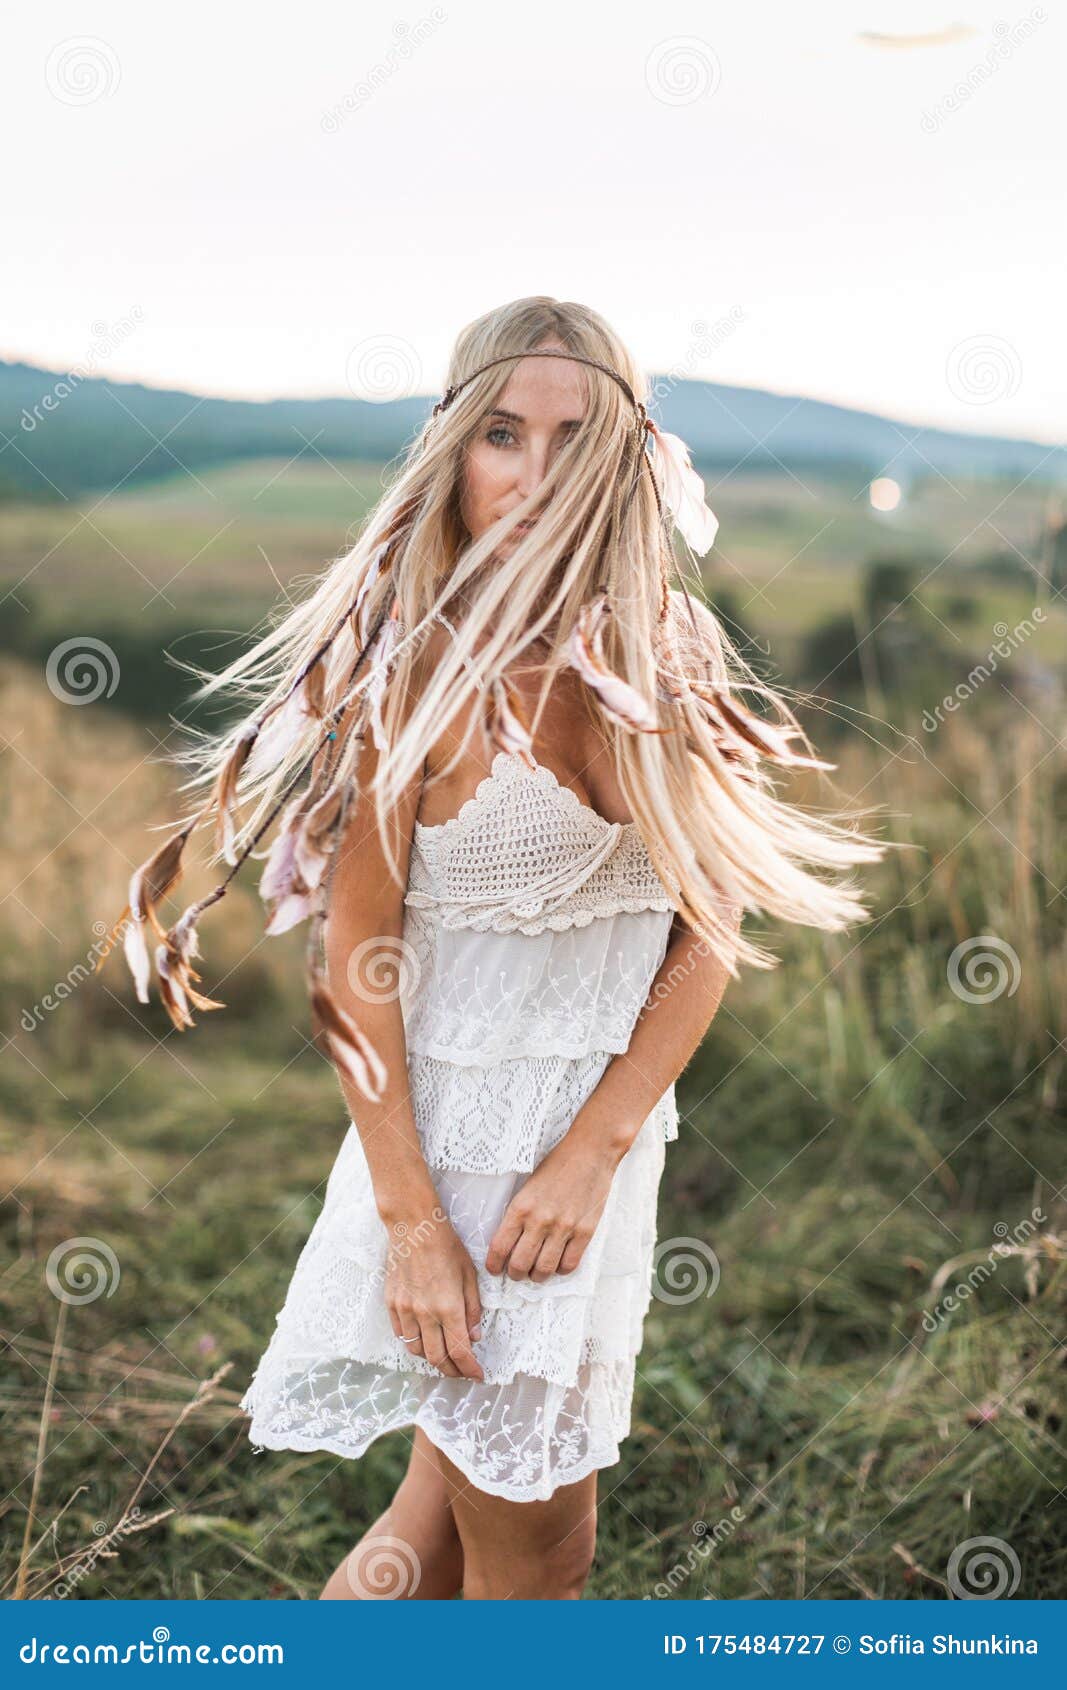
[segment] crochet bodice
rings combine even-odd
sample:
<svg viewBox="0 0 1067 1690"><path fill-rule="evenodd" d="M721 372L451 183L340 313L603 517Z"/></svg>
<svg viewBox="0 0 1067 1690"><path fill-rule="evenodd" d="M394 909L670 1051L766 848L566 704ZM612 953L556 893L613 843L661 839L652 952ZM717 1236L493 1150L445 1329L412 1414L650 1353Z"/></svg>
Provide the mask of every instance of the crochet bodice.
<svg viewBox="0 0 1067 1690"><path fill-rule="evenodd" d="M545 765L528 766L517 754L499 752L474 795L445 824L415 826L405 901L405 979L400 989L409 1049L460 1063L483 1063L516 1056L578 1056L626 1049L636 1017L665 952L673 907L635 824L609 822L567 789Z"/></svg>
<svg viewBox="0 0 1067 1690"><path fill-rule="evenodd" d="M413 907L436 909L443 927L537 934L549 929L559 931L623 911L673 908L635 823L609 823L540 763L531 769L518 755L501 751L495 756L489 773L453 819L432 827L416 823L406 902Z"/></svg>
<svg viewBox="0 0 1067 1690"><path fill-rule="evenodd" d="M472 796L443 824L414 826L405 899L399 996L404 1019L413 1110L429 1165L489 1173L501 1167L527 1171L566 1131L615 1053L624 1053L667 948L674 907L635 823L611 823L564 786L548 767L501 750ZM678 1137L677 1108L672 1084L656 1104L644 1130L656 1137ZM467 666L483 693L485 682L468 659Z"/></svg>

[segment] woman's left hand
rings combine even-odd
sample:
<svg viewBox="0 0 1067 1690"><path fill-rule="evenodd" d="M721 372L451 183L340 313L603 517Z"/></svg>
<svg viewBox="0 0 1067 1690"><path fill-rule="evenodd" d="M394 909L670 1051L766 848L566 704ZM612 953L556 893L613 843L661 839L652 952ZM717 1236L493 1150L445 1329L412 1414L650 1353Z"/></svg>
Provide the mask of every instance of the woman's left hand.
<svg viewBox="0 0 1067 1690"><path fill-rule="evenodd" d="M491 1241L485 1263L487 1273L496 1274L506 1270L509 1277L541 1283L554 1274L572 1272L580 1262L604 1210L618 1163L605 1151L586 1144L573 1144L564 1139L544 1157L510 1202Z"/></svg>

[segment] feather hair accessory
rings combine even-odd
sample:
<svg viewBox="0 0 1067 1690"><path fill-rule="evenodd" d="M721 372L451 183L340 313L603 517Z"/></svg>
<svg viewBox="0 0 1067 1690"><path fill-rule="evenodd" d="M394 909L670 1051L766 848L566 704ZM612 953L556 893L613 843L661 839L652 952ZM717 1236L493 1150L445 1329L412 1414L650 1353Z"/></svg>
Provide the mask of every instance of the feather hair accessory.
<svg viewBox="0 0 1067 1690"><path fill-rule="evenodd" d="M602 709L609 718L627 730L657 733L671 731L659 726L655 708L651 702L607 665L602 648L603 628L611 610L606 590L602 589L580 610L571 634L568 650L570 664L597 694Z"/></svg>
<svg viewBox="0 0 1067 1690"><path fill-rule="evenodd" d="M381 711L383 699L391 668L394 649L402 631L399 601L395 599L390 614L382 626L373 645L371 654L373 667L367 690L368 711L374 743L378 750L383 751L388 748Z"/></svg>
<svg viewBox="0 0 1067 1690"><path fill-rule="evenodd" d="M708 552L715 538L719 526L717 518L707 505L704 482L692 465L688 448L678 435L661 430L650 418L645 418L645 427L655 446L653 466L658 475L663 502L671 513L675 526L693 551L702 556Z"/></svg>
<svg viewBox="0 0 1067 1690"><path fill-rule="evenodd" d="M378 552L357 596L281 698L240 728L206 802L130 876L128 903L98 951L94 968L99 969L120 938L139 1002L149 1003L150 956L147 941L149 927L160 942L154 948L161 1000L176 1030L194 1026L192 1012L226 1007L197 990L198 922L204 911L224 896L230 883L283 808L286 814L265 866L259 890L270 910L267 934L281 934L309 915L321 918L311 924L313 939L321 934L327 894L328 868L334 858L354 786L350 760L343 757L337 726L348 711L353 714L343 742L359 738L371 707L371 691L390 659L399 628L397 599L381 610L366 639L360 643L357 614L391 541ZM308 945L308 985L316 1044L360 1092L377 1102L387 1075L378 1052L331 993L316 945ZM239 853L234 851L237 783L266 723L277 722L273 738L265 743L263 767L275 766L312 721L324 731L263 823ZM190 905L168 931L159 920L158 907L182 878L184 848L192 832L216 808L215 846L231 865L227 875L209 894ZM325 709L325 654L349 622L359 649L340 704L328 715ZM321 755L322 763L305 791L293 797L294 788Z"/></svg>
<svg viewBox="0 0 1067 1690"><path fill-rule="evenodd" d="M797 723L780 724L754 714L737 700L726 685L691 682L691 688L706 719L719 735L721 748L739 758L760 756L785 768L831 771L836 765L794 751L790 741L804 735Z"/></svg>
<svg viewBox="0 0 1067 1690"><path fill-rule="evenodd" d="M658 695L676 705L693 704L716 733L719 751L725 760L739 765L738 773L752 774L760 756L783 767L831 771L835 765L795 752L789 741L803 737L803 731L795 721L774 722L757 715L742 704L726 682L710 679L701 683L662 664L657 672Z"/></svg>

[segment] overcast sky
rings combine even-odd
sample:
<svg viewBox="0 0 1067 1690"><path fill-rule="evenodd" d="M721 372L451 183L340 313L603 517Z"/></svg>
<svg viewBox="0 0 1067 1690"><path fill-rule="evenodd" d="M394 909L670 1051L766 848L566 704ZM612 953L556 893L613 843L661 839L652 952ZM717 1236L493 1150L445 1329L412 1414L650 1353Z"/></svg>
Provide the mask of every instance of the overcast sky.
<svg viewBox="0 0 1067 1690"><path fill-rule="evenodd" d="M533 292L584 301L612 320L645 367L827 399L922 423L1061 441L1067 435L1062 112L1067 16L1063 7L917 5L888 0L764 4L502 5L491 0L412 0L408 6L309 0L296 7L194 0L175 10L127 0L60 4L7 12L0 68L6 173L0 356L214 394L248 396L439 392L454 333L492 305Z"/></svg>

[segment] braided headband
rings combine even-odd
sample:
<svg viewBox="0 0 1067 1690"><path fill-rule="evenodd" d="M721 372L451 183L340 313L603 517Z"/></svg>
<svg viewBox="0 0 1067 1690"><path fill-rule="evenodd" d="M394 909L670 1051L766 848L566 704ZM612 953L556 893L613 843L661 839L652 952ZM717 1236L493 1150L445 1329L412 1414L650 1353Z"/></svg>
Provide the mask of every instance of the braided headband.
<svg viewBox="0 0 1067 1690"><path fill-rule="evenodd" d="M432 415L437 416L439 412L449 407L459 392L486 369L515 358L536 357L549 357L562 358L583 363L600 370L614 379L622 388L637 412L642 426L646 417L646 411L642 402L638 401L631 386L622 375L607 365L573 352L562 352L546 349L541 349L503 355L490 360L471 373L457 384L450 385L443 396L433 407Z"/></svg>
<svg viewBox="0 0 1067 1690"><path fill-rule="evenodd" d="M561 358L585 364L609 376L621 387L635 410L641 442L640 458L648 465L658 509L662 512L665 503L671 514L674 524L692 549L703 557L710 548L718 528L717 519L707 505L703 482L692 466L688 448L679 436L664 432L648 415L644 403L637 398L630 383L616 369L578 353L540 349L501 355L488 361L456 383L451 384L433 407L432 418L449 408L460 392L487 369L508 361L533 357ZM649 436L654 439L656 451L655 467L644 448ZM632 499L640 474L640 465L628 492L624 512ZM660 470L662 486L658 483L654 468Z"/></svg>

